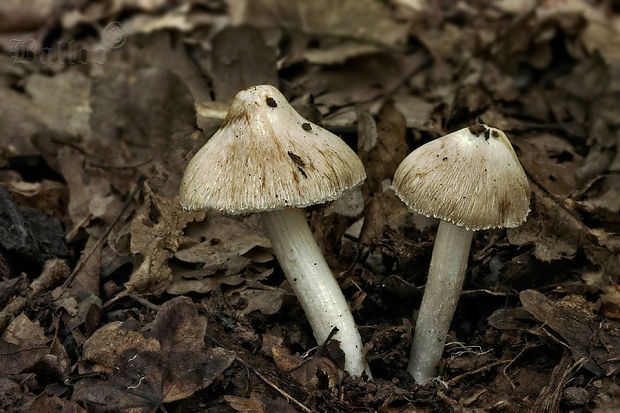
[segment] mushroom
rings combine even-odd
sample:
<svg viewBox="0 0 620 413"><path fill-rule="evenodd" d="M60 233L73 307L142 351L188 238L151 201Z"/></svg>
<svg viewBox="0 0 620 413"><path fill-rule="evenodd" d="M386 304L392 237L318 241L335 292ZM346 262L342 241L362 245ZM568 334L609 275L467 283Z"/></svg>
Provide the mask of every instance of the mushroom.
<svg viewBox="0 0 620 413"><path fill-rule="evenodd" d="M501 130L478 124L457 131L432 141L418 148L406 157L396 170L393 182L393 188L398 197L411 209L419 213L440 219L424 293L416 324L408 370L419 385L434 376L436 366L441 357L445 341L463 284L473 232L492 228L517 227L525 221L529 210L530 189L526 175L509 141Z"/></svg>
<svg viewBox="0 0 620 413"><path fill-rule="evenodd" d="M367 369L363 357L361 339L346 300L325 260L307 223L304 207L337 199L348 189L361 184L366 177L362 163L353 150L337 136L305 119L293 109L278 89L267 84L246 89L236 94L229 111L220 128L196 154L186 168L180 188L180 202L186 210L214 209L227 214L259 213L277 258L311 325L316 341L322 344L336 327L334 339L338 340L345 355L344 369L353 377L358 377Z"/></svg>

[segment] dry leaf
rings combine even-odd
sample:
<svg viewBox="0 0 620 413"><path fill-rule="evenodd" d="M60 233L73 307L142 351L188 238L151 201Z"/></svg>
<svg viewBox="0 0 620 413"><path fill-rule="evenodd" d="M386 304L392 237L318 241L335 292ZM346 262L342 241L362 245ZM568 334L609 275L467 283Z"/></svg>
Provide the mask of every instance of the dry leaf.
<svg viewBox="0 0 620 413"><path fill-rule="evenodd" d="M224 399L229 403L230 407L239 412L256 413L264 413L266 412L264 403L258 400L251 398L244 398L236 396L230 395L223 395Z"/></svg>
<svg viewBox="0 0 620 413"><path fill-rule="evenodd" d="M127 333L117 334L103 346L91 337L90 347L99 348L98 352L92 354L98 363L104 357L108 366L112 366L111 374L105 379L87 378L76 384L73 398L89 403L101 404L123 410L131 407L140 412L151 411L158 408L161 404L181 400L206 387L231 364L235 357L234 352L219 348L205 348L204 337L206 332L207 322L205 317L199 315L196 305L187 297L177 297L165 303L159 310L149 334L132 332L132 341L138 348L127 342ZM117 326L115 330L120 331L121 327Z"/></svg>
<svg viewBox="0 0 620 413"><path fill-rule="evenodd" d="M584 225L560 206L551 198L532 184L531 212L528 216L527 221L519 227L507 230L508 239L512 244L521 245L534 242L534 254L539 260L547 262L560 259L573 257L581 246L586 242L589 234Z"/></svg>
<svg viewBox="0 0 620 413"><path fill-rule="evenodd" d="M246 23L261 27L283 27L294 30L299 30L308 34L351 38L388 46L404 46L406 39L408 26L393 19L388 8L385 4L371 0L344 0L334 3L328 0L304 0L292 2L285 0L228 1L229 11L234 25ZM329 9L329 13L324 12Z"/></svg>
<svg viewBox="0 0 620 413"><path fill-rule="evenodd" d="M172 280L172 272L168 264L168 260L179 247L179 240L187 223L204 216L204 213L187 213L183 211L178 201L167 199L154 193L148 184L145 184L146 198L145 203L130 224L129 231L131 235L130 250L133 255L143 258L125 285L128 290L141 293L160 294L166 289Z"/></svg>

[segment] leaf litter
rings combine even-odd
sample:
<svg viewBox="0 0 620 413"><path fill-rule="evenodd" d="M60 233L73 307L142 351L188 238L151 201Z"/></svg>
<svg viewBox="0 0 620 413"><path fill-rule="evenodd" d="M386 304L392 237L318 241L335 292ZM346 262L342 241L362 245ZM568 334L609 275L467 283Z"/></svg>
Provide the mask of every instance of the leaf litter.
<svg viewBox="0 0 620 413"><path fill-rule="evenodd" d="M619 9L612 2L564 1L433 2L403 1L189 1L9 2L0 6L0 270L0 407L8 411L313 411L590 411L613 411L620 408L619 368L620 196L620 124L616 116L620 89ZM332 204L308 209L310 224L355 314L375 380L367 382L338 375L342 356L336 341L318 344L271 251L271 246L256 216L226 217L213 212L185 213L175 197L187 161L220 124L236 91L257 83L276 84L304 116L340 135L360 155L369 176L365 184ZM435 382L417 387L405 370L433 243L436 221L408 211L389 188L397 164L414 148L480 119L507 132L529 177L532 191L529 220L519 228L475 234L468 275ZM121 43L108 44L102 34L121 26Z"/></svg>

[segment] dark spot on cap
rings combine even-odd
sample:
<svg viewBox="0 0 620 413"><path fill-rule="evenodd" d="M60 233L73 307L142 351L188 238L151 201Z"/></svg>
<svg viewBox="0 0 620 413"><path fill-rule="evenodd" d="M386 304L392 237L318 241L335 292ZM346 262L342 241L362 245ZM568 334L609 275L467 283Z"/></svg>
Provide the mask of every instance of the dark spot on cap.
<svg viewBox="0 0 620 413"><path fill-rule="evenodd" d="M443 157L442 159L443 161L447 161L448 159L448 157Z"/></svg>
<svg viewBox="0 0 620 413"><path fill-rule="evenodd" d="M493 130L492 132L492 136L496 138L498 138L500 135L498 131L497 130Z"/></svg>
<svg viewBox="0 0 620 413"><path fill-rule="evenodd" d="M478 125L473 125L468 128L471 133L476 136L477 136L483 133L487 130L485 126L481 124L476 124Z"/></svg>
<svg viewBox="0 0 620 413"><path fill-rule="evenodd" d="M305 164L301 158L297 155L289 151L288 150L288 155L292 160L294 163L301 167L305 166Z"/></svg>
<svg viewBox="0 0 620 413"><path fill-rule="evenodd" d="M298 167L298 169L304 177L305 178L307 178L307 176L304 170L300 167Z"/></svg>
<svg viewBox="0 0 620 413"><path fill-rule="evenodd" d="M273 107L277 107L277 104L275 100L271 97L266 97L266 102L268 106Z"/></svg>
<svg viewBox="0 0 620 413"><path fill-rule="evenodd" d="M312 128L310 124L311 123L305 122L302 124L302 128L306 131L310 131Z"/></svg>
<svg viewBox="0 0 620 413"><path fill-rule="evenodd" d="M486 129L484 132L485 140L488 140L490 136L490 132L489 129Z"/></svg>

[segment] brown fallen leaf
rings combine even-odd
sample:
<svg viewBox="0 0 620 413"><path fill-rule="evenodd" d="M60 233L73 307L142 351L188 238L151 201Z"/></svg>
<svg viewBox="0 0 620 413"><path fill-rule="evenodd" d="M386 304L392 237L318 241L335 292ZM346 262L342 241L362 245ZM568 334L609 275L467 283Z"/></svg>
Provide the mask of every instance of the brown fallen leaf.
<svg viewBox="0 0 620 413"><path fill-rule="evenodd" d="M29 407L28 412L31 413L87 413L84 409L75 402L57 397L41 393L32 403Z"/></svg>
<svg viewBox="0 0 620 413"><path fill-rule="evenodd" d="M386 4L369 0L344 0L335 4L327 0L303 0L292 2L283 0L228 1L229 11L234 25L245 23L261 27L283 27L314 35L333 36L362 40L371 43L376 43L386 46L403 46L406 40L408 30L406 24L397 21L390 15L390 11ZM324 12L329 9L329 13Z"/></svg>
<svg viewBox="0 0 620 413"><path fill-rule="evenodd" d="M38 322L32 322L23 312L7 327L0 340L0 364L4 367L0 375L18 374L24 371L33 371L38 375L48 375L63 380L67 377L70 371L70 360L63 345L57 341L53 341L50 346L51 339L46 336L43 329Z"/></svg>
<svg viewBox="0 0 620 413"><path fill-rule="evenodd" d="M620 319L620 284L614 284L616 285L604 287L604 293L601 297L601 303L600 312L602 316L609 318Z"/></svg>
<svg viewBox="0 0 620 413"><path fill-rule="evenodd" d="M525 309L539 321L559 334L566 342L571 350L574 361L585 359L583 366L591 372L599 376L606 374L612 374L620 369L620 359L609 354L620 354L620 335L613 331L619 327L611 324L604 327L600 320L589 310L590 306L582 296L570 295L558 301L554 302L535 290L525 290L520 292L519 297Z"/></svg>
<svg viewBox="0 0 620 413"><path fill-rule="evenodd" d="M176 196L183 171L189 158L204 141L204 137L196 130L196 114L193 96L184 82L176 75L170 71L157 68L140 66L151 50L134 48L130 51L135 61L126 61L123 54L112 64L104 65L105 72L101 76L94 78L90 97L92 140L104 148L95 152L93 161L106 165L112 164L112 171L118 165L139 165L129 170L148 176L151 187L155 188L158 195L171 199ZM165 58L181 65L186 64L189 59L184 60L164 54ZM119 185L123 184L122 179L117 179Z"/></svg>
<svg viewBox="0 0 620 413"><path fill-rule="evenodd" d="M556 195L565 196L573 193L576 187L575 174L578 166L581 162L582 158L571 144L565 140L555 135L542 133L532 135L525 138L512 139L513 143L519 147L519 159L526 171L540 184L548 191Z"/></svg>
<svg viewBox="0 0 620 413"><path fill-rule="evenodd" d="M328 379L327 388L334 389L338 382L338 367L333 361L326 357L316 354L305 360L297 354L290 354L287 348L278 344L271 346L271 351L274 361L280 370L288 374L301 385L311 389L319 386L319 375L323 375ZM339 351L339 343L332 342L337 345Z"/></svg>
<svg viewBox="0 0 620 413"><path fill-rule="evenodd" d="M245 315L257 310L264 314L270 315L278 312L282 304L283 297L286 293L284 290L268 286L258 285L255 287L251 287L247 286L229 291L227 294L235 302L239 303L240 311Z"/></svg>
<svg viewBox="0 0 620 413"><path fill-rule="evenodd" d="M230 406L230 407L239 412L256 413L266 413L265 404L258 400L252 397L253 395L249 398L244 398L232 395L224 395L224 400L226 400Z"/></svg>
<svg viewBox="0 0 620 413"><path fill-rule="evenodd" d="M129 231L131 235L130 250L136 259L137 265L132 273L129 281L125 284L127 291L159 295L166 290L173 277L168 261L179 247L179 241L188 222L204 217L204 213L185 213L176 199L168 199L153 192L149 185L145 183L144 187L146 194L145 204L141 207L129 226Z"/></svg>
<svg viewBox="0 0 620 413"><path fill-rule="evenodd" d="M262 33L254 27L243 26L230 26L218 32L213 39L212 44L210 75L213 83L216 101L227 102L231 100L236 93L251 86L265 84L278 85L276 58L275 50L266 44Z"/></svg>
<svg viewBox="0 0 620 413"><path fill-rule="evenodd" d="M67 183L69 194L68 212L73 226L71 233L74 235L81 227L88 227L89 222L96 217L99 218L106 217L108 223L112 221L114 215L119 211L121 206L120 199L111 196L111 188L109 179L104 172L98 169L92 170L86 170L85 165L86 156L77 150L68 146L64 146L57 151L56 160L60 172Z"/></svg>
<svg viewBox="0 0 620 413"><path fill-rule="evenodd" d="M136 351L151 352L157 352L161 350L161 345L156 339L146 337L142 334L127 328L120 320L107 324L97 330L88 338L84 344L83 353L83 361L93 363L88 369L97 372L101 372L112 373L119 359L125 351L132 349ZM86 367L81 367L81 371L86 371Z"/></svg>
<svg viewBox="0 0 620 413"><path fill-rule="evenodd" d="M22 205L41 210L48 215L58 218L62 218L61 211L65 211L68 201L68 190L67 186L59 182L45 179L40 182L30 182L24 181L20 175L16 171L0 171L0 181L11 193L17 202Z"/></svg>
<svg viewBox="0 0 620 413"><path fill-rule="evenodd" d="M386 104L377 116L376 129L364 129L364 133L360 135L359 150L359 156L365 166L368 176L366 184L372 193L379 191L383 180L392 178L396 169L400 163L409 154L409 149L405 139L406 123L402 113L391 104ZM361 112L359 117L368 115Z"/></svg>
<svg viewBox="0 0 620 413"><path fill-rule="evenodd" d="M589 229L572 214L560 206L557 202L535 185L531 185L532 197L530 206L532 210L528 216L527 221L519 227L508 229L507 234L509 242L516 245L522 245L530 243L534 243L534 255L540 260L546 262L573 257L582 246L586 243L590 236ZM566 204L564 208L571 209Z"/></svg>
<svg viewBox="0 0 620 413"><path fill-rule="evenodd" d="M577 197L577 204L589 212L597 215L601 221L609 223L615 223L620 222L620 173L610 173L598 177L591 181L580 193Z"/></svg>
<svg viewBox="0 0 620 413"><path fill-rule="evenodd" d="M104 404L109 408L124 409L132 408L132 411L144 412L159 408L161 404L183 399L206 387L231 364L235 357L234 352L220 348L205 348L204 337L206 332L207 322L205 317L199 315L196 305L188 297L177 297L163 304L157 314L149 333L136 333L132 335L142 343L153 343L153 348L136 348L125 343L126 335L114 335L105 346L94 340L89 345L99 353L97 357L105 356L106 362L113 365L112 372L105 379L89 378L82 380L76 384L72 399L94 406ZM124 347L123 352L113 350L115 346Z"/></svg>
<svg viewBox="0 0 620 413"><path fill-rule="evenodd" d="M9 0L0 3L0 32L6 33L11 32L19 32L37 29L44 25L55 11L61 5L53 0L35 0L24 2L16 0Z"/></svg>
<svg viewBox="0 0 620 413"><path fill-rule="evenodd" d="M28 412L28 407L36 397L34 394L30 393L16 382L6 378L0 378L0 408L7 412L24 413Z"/></svg>
<svg viewBox="0 0 620 413"><path fill-rule="evenodd" d="M179 260L190 263L202 263L204 268L213 269L226 269L229 260L235 257L243 255L258 246L265 248L272 247L264 232L255 225L218 214L210 213L204 222L189 225L186 231L187 236L200 239L205 241L177 250L174 255Z"/></svg>

